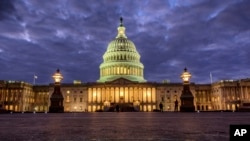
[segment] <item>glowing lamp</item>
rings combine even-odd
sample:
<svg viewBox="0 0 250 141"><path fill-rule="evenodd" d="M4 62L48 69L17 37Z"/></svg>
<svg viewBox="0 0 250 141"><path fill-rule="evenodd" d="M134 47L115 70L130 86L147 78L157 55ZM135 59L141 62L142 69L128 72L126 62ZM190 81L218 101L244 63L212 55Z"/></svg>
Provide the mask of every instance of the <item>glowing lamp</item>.
<svg viewBox="0 0 250 141"><path fill-rule="evenodd" d="M180 77L182 78L183 82L187 82L188 83L191 77L191 75L187 70L187 68L185 68L184 71Z"/></svg>
<svg viewBox="0 0 250 141"><path fill-rule="evenodd" d="M59 69L57 69L56 73L52 76L54 79L55 83L60 83L63 78L62 74L61 74Z"/></svg>

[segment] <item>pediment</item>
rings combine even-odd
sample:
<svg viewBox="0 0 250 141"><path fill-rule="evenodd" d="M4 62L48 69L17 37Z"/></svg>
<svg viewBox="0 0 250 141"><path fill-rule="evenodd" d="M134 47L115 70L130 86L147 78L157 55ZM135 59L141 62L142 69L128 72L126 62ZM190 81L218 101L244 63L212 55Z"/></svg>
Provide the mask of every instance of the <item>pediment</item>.
<svg viewBox="0 0 250 141"><path fill-rule="evenodd" d="M125 78L119 78L117 79L116 79L112 81L111 81L108 83L115 84L122 84L120 85L126 84L137 83L132 81L131 81Z"/></svg>

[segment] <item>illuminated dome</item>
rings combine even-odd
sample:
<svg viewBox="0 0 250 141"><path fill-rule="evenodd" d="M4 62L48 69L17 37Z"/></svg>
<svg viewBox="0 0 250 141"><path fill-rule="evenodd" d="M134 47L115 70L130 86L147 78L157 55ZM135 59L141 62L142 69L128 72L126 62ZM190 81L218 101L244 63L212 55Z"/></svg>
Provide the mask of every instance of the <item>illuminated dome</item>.
<svg viewBox="0 0 250 141"><path fill-rule="evenodd" d="M133 42L127 39L127 37L125 33L125 29L127 29L123 26L122 17L120 20L120 24L118 28L118 33L115 39L109 43L107 50L103 56L103 62L100 66L100 78L97 82L107 82L112 81L119 78L123 78L127 79L131 81L139 82L143 82L147 81L143 78L143 71L144 67L142 63L140 61L140 56L136 49L136 48Z"/></svg>

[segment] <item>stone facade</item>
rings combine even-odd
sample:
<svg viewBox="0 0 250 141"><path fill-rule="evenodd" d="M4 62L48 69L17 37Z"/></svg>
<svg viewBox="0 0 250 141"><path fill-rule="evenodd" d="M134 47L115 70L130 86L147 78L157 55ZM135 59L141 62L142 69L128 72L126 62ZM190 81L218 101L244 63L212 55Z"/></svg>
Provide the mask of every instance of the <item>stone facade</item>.
<svg viewBox="0 0 250 141"><path fill-rule="evenodd" d="M64 112L93 112L97 110L101 110L105 111L105 108L110 107L116 104L130 104L135 107L139 111L152 111L155 109L159 109L159 103L162 102L164 106L163 111L174 111L175 102L176 98L179 103L178 106L178 110L180 110L180 98L183 87L182 83L156 83L148 82L142 83L134 82L124 79L118 79L114 81L106 83L99 83L95 82L91 83L75 84L61 84L61 89L64 99ZM244 79L235 81L229 80L224 80L210 84L200 84L190 83L190 89L194 97L195 110L204 111L237 110L243 103L250 102L250 79ZM49 99L54 89L54 84L46 85L37 85L33 86L30 84L24 82L12 81L1 81L0 86L0 99L1 107L7 110L18 112L28 111L47 112L50 104Z"/></svg>

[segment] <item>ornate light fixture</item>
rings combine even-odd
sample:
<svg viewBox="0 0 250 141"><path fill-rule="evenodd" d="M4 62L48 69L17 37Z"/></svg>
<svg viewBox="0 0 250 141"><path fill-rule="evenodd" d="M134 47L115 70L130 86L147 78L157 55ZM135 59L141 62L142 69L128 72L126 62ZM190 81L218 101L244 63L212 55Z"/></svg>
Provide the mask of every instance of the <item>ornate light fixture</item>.
<svg viewBox="0 0 250 141"><path fill-rule="evenodd" d="M185 68L183 74L182 72L181 79L183 80L184 84L187 83L185 84L189 84L189 81L192 75L187 71L187 68Z"/></svg>
<svg viewBox="0 0 250 141"><path fill-rule="evenodd" d="M190 92L189 83L190 79L192 75L187 71L187 68L185 68L184 71L180 77L182 78L183 82L183 88L182 92L181 97L180 96L181 102L180 111L183 112L194 112L195 110L194 102L194 98L191 91ZM178 107L177 108L178 110Z"/></svg>
<svg viewBox="0 0 250 141"><path fill-rule="evenodd" d="M63 78L62 74L61 74L59 69L57 69L57 70L52 77L53 77L53 78L55 82L56 83L60 83Z"/></svg>
<svg viewBox="0 0 250 141"><path fill-rule="evenodd" d="M57 69L57 70L53 76L51 77L54 79L55 83L54 87L54 91L51 96L50 99L51 102L50 103L49 112L54 113L60 113L64 112L63 100L64 100L62 93L60 89L60 83L63 78L62 74L61 74L59 69Z"/></svg>

